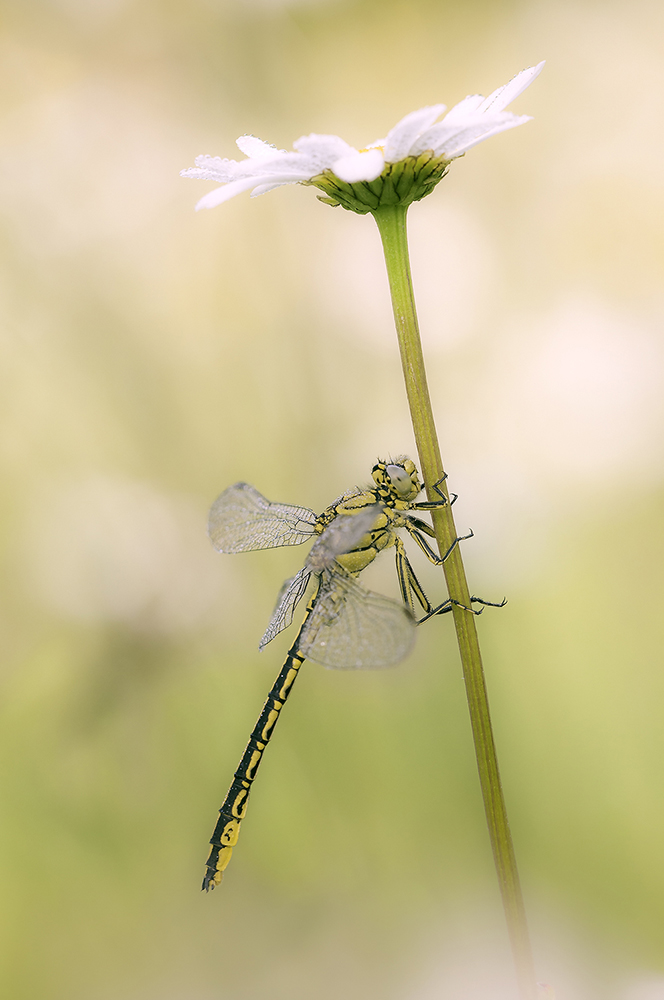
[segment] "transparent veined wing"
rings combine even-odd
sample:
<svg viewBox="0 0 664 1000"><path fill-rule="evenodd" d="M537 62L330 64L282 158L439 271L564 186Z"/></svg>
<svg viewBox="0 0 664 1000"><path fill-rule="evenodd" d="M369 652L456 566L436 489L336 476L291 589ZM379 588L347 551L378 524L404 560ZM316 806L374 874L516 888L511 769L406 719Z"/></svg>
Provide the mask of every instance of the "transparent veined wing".
<svg viewBox="0 0 664 1000"><path fill-rule="evenodd" d="M401 661L412 649L415 639L415 619L406 606L385 596L368 591L352 576L340 568L323 570L319 592L313 612L302 629L298 643L298 651L312 661L333 669L367 669L391 666Z"/></svg>
<svg viewBox="0 0 664 1000"><path fill-rule="evenodd" d="M295 608L306 592L312 571L306 565L293 578L287 581L282 588L275 611L259 644L259 650L263 649L273 638L292 623Z"/></svg>
<svg viewBox="0 0 664 1000"><path fill-rule="evenodd" d="M292 623L295 608L304 595L312 572L318 576L324 569L332 566L337 555L350 551L371 528L383 508L383 504L373 504L353 515L338 515L317 539L312 548L302 570L282 586L272 618L259 644L260 651L278 634Z"/></svg>
<svg viewBox="0 0 664 1000"><path fill-rule="evenodd" d="M215 549L225 553L233 553L299 544L310 538L314 534L315 512L303 507L270 502L250 484L239 482L229 487L216 499L211 508L208 523L208 532Z"/></svg>
<svg viewBox="0 0 664 1000"><path fill-rule="evenodd" d="M384 508L384 504L376 503L358 509L357 513L338 514L323 532L313 545L306 562L307 566L314 572L319 573L324 569L331 567L334 563L336 556L352 551L358 544L364 535L370 531Z"/></svg>

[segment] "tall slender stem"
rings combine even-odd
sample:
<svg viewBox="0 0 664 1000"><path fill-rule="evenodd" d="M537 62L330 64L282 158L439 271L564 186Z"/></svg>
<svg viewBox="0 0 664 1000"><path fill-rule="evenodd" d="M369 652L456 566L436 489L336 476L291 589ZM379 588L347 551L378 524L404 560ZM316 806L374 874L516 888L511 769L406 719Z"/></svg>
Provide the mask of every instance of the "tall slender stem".
<svg viewBox="0 0 664 1000"><path fill-rule="evenodd" d="M452 611L462 663L481 788L492 847L516 969L521 1000L534 1000L537 988L523 900L501 784L475 618L469 610L471 597L458 544L446 560L443 567L450 597L454 603ZM442 479L444 472L429 394L412 285L406 231L406 206L381 206L373 212L381 235L387 269L407 395L422 474L429 501L437 498L431 487ZM450 504L432 514L440 554L449 550L457 535Z"/></svg>

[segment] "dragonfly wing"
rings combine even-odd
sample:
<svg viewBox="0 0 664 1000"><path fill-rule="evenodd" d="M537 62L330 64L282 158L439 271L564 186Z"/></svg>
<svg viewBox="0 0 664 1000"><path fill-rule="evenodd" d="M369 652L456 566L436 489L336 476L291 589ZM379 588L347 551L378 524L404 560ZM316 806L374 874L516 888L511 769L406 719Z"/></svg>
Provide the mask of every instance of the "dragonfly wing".
<svg viewBox="0 0 664 1000"><path fill-rule="evenodd" d="M315 542L307 559L307 565L315 572L319 573L324 569L330 568L333 564L336 556L350 552L356 547L366 533L371 531L384 507L382 503L375 503L359 509L357 513L338 514Z"/></svg>
<svg viewBox="0 0 664 1000"><path fill-rule="evenodd" d="M210 511L208 523L208 532L214 546L219 552L234 553L283 546L301 544L314 534L315 513L307 508L270 502L251 485L241 482L229 487L214 501Z"/></svg>
<svg viewBox="0 0 664 1000"><path fill-rule="evenodd" d="M382 595L368 591L353 577L335 568L323 573L319 595L312 613L302 630L298 643L298 651L314 662L335 669L366 669L392 666L407 656L415 642L415 620L407 606Z"/></svg>
<svg viewBox="0 0 664 1000"><path fill-rule="evenodd" d="M312 572L305 566L290 580L284 583L277 606L259 645L259 650L263 649L273 638L292 623L295 608L304 595Z"/></svg>

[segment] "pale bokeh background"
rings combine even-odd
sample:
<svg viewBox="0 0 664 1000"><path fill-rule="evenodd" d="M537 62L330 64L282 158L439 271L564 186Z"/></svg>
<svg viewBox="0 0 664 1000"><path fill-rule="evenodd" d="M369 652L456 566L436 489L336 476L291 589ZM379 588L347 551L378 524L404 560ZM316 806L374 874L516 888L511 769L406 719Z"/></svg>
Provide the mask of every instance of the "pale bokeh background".
<svg viewBox="0 0 664 1000"><path fill-rule="evenodd" d="M412 450L377 234L372 220L319 205L311 189L289 188L196 215L193 204L211 185L177 177L199 152L234 156L234 138L247 130L285 147L306 131L335 132L361 147L418 106L489 91L544 57L546 70L513 107L535 121L473 149L411 214L413 266L439 429L461 525L477 532L465 549L474 592L511 602L480 620L503 776L542 980L555 983L560 1000L662 1000L664 996L664 624L664 392L662 188L663 15L660 3L339 0L4 0L1 50L3 275L1 349L2 694L0 699L3 994L18 1000L506 1000L512 997L508 956L477 784L465 702L449 621L431 623L409 662L394 671L359 676L306 667L257 783L241 840L221 891L205 897L198 890L216 811L289 637L259 656L255 648L282 580L302 565L302 549L225 558L212 553L205 535L206 508L221 489L241 477L272 498L322 508L347 487L366 480L375 456ZM370 582L394 593L393 564L387 555ZM431 592L441 596L441 579L423 570Z"/></svg>

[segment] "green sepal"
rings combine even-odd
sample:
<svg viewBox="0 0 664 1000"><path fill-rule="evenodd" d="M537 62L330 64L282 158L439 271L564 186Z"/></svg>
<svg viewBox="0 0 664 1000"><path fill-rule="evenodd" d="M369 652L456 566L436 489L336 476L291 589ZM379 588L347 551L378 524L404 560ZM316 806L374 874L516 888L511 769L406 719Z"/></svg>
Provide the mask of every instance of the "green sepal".
<svg viewBox="0 0 664 1000"><path fill-rule="evenodd" d="M315 186L324 192L324 197L318 196L318 200L335 207L339 205L345 209L360 214L366 214L386 205L399 205L407 206L429 194L445 174L450 161L435 155L429 150L417 156L411 156L392 164L386 164L380 176L372 181L364 181L351 184L342 181L329 169L303 183Z"/></svg>

